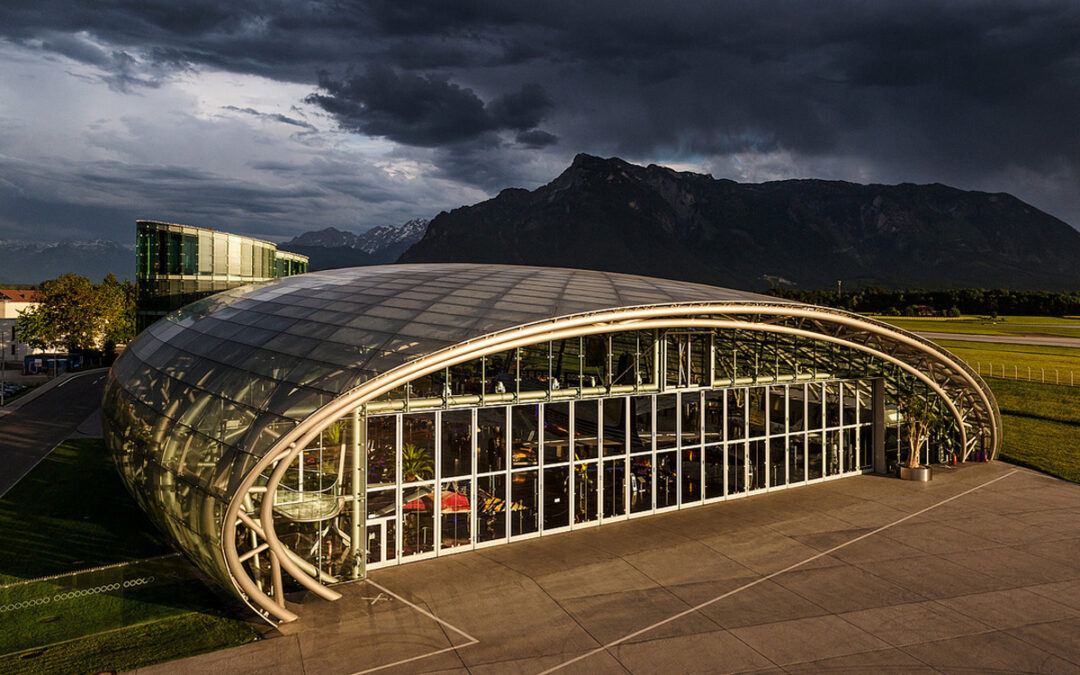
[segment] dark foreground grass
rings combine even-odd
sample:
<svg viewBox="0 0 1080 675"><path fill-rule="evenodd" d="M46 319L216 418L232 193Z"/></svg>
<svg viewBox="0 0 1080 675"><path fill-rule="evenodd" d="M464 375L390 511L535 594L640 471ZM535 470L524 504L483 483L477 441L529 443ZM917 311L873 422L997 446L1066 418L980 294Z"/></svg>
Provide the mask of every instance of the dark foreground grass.
<svg viewBox="0 0 1080 675"><path fill-rule="evenodd" d="M255 634L247 624L215 615L193 612L115 631L100 634L18 655L0 657L0 675L20 673L66 673L77 674L110 671L122 672L149 665L243 644L252 640Z"/></svg>
<svg viewBox="0 0 1080 675"><path fill-rule="evenodd" d="M989 383L997 398L1002 415L1004 428L1003 459L1039 470L1080 484L1080 388L993 379Z"/></svg>
<svg viewBox="0 0 1080 675"><path fill-rule="evenodd" d="M174 554L125 489L100 438L65 441L0 501L0 656L0 672L96 672L100 670L128 669L243 643L257 637L253 626L237 618L237 606L213 593L185 559Z"/></svg>

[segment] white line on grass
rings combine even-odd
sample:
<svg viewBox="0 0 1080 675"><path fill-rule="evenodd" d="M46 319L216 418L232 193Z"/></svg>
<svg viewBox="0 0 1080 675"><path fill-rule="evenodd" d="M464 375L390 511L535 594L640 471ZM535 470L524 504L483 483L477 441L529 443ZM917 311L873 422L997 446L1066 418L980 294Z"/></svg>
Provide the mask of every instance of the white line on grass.
<svg viewBox="0 0 1080 675"><path fill-rule="evenodd" d="M640 629L569 660L543 671L538 675L546 675L618 645L688 615L696 612L710 605L827 555L938 507L1019 472L1018 468L1004 475L986 482L880 527L780 570L759 578L721 595L715 597L644 628Z"/></svg>
<svg viewBox="0 0 1080 675"><path fill-rule="evenodd" d="M393 662L353 673L353 675L362 675L412 662L478 644L479 640L457 627L431 613L381 585L368 578L366 582L383 592L395 598L420 613L466 638L468 642Z"/></svg>

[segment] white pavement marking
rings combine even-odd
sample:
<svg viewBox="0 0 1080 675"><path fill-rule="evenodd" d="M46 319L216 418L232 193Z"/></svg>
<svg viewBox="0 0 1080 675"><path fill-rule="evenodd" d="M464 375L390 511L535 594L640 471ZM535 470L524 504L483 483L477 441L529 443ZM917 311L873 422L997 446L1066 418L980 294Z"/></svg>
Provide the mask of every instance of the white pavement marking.
<svg viewBox="0 0 1080 675"><path fill-rule="evenodd" d="M351 675L362 675L428 658L433 656L478 644L479 640L453 625L422 608L370 579L365 581L383 592L395 598L420 613L466 638L469 642L452 646L413 657L355 672Z"/></svg>
<svg viewBox="0 0 1080 675"><path fill-rule="evenodd" d="M986 482L880 527L876 529L768 575L764 576L728 592L701 603L644 628L638 630L555 666L540 672L539 675L546 675L601 652L688 615L696 612L712 604L778 576L894 526L1019 472L1018 468L1008 473Z"/></svg>

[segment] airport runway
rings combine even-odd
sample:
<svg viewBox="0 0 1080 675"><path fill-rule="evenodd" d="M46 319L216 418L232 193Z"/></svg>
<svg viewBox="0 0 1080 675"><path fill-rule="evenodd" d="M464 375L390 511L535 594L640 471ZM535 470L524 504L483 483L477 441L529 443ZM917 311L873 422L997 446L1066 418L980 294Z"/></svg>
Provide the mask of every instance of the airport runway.
<svg viewBox="0 0 1080 675"><path fill-rule="evenodd" d="M61 442L70 436L100 406L107 370L100 369L66 378L10 413L0 417L0 498L27 474Z"/></svg>
<svg viewBox="0 0 1080 675"><path fill-rule="evenodd" d="M992 335L920 331L915 334L933 341L942 340L953 340L977 342L1048 346L1080 348L1080 338L1048 335Z"/></svg>

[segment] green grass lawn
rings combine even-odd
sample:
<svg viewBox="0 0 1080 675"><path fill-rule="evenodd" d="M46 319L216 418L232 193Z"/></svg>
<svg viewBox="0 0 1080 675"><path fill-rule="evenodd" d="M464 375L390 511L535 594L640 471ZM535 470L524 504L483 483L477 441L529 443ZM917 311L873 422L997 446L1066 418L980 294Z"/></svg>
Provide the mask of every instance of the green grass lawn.
<svg viewBox="0 0 1080 675"><path fill-rule="evenodd" d="M4 533L0 554L0 627L0 667L0 672L94 672L111 669L125 669L243 643L257 636L253 627L239 617L236 605L218 596L200 580L190 563L173 553L129 495L100 439L65 441L0 501L0 532ZM31 648L43 654L29 658L11 655ZM92 572L88 569L123 564ZM26 582L55 575L59 577Z"/></svg>
<svg viewBox="0 0 1080 675"><path fill-rule="evenodd" d="M1080 388L994 379L989 381L1001 409L1004 429L1003 458L1075 482L1080 482Z"/></svg>
<svg viewBox="0 0 1080 675"><path fill-rule="evenodd" d="M1015 372L1022 378L1026 378L1029 366L1033 380L1039 380L1044 370L1047 382L1052 382L1054 377L1054 369L1058 369L1057 375L1063 383L1069 383L1069 371L1073 372L1074 382L1080 385L1080 349L1060 347L998 343L980 343L960 341L942 340L935 342L968 363L973 369L978 367L984 375L988 373L988 367L992 363L994 374L1000 374L1004 365L1005 374L1011 378Z"/></svg>
<svg viewBox="0 0 1080 675"><path fill-rule="evenodd" d="M933 317L901 317L870 315L875 319L912 331L924 331L995 335L1035 334L1080 337L1080 318L1071 317L1019 316L1006 316L993 320L979 316L963 316L955 318Z"/></svg>

